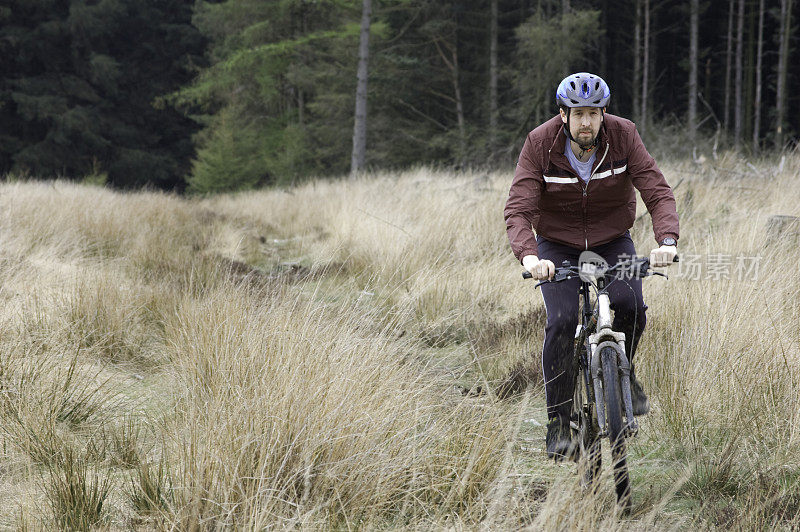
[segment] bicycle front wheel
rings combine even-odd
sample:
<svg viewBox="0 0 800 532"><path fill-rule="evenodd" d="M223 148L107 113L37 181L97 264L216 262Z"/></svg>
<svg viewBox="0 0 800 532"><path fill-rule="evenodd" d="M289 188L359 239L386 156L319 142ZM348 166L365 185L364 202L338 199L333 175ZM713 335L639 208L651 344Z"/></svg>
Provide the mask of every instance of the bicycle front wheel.
<svg viewBox="0 0 800 532"><path fill-rule="evenodd" d="M623 416L618 358L618 353L614 347L608 346L602 349L600 354L601 358L603 375L603 384L606 418L614 471L615 486L618 502L627 512L630 508L631 502L629 477L626 458L625 427Z"/></svg>
<svg viewBox="0 0 800 532"><path fill-rule="evenodd" d="M571 419L572 439L576 446L576 451L573 457L578 464L578 470L584 487L595 487L594 483L599 474L601 466L601 445L594 417L593 401L589 401L586 395L586 385L581 372L579 371L575 386Z"/></svg>

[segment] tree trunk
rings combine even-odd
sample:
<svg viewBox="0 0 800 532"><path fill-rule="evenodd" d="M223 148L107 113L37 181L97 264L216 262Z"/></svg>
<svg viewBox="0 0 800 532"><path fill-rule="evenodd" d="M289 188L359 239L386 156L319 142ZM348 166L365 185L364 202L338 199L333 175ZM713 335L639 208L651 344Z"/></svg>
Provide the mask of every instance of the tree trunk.
<svg viewBox="0 0 800 532"><path fill-rule="evenodd" d="M370 23L371 17L371 0L362 0L362 15L359 48L359 62L358 66L353 144L350 175L354 177L364 169L366 156L367 108L367 91Z"/></svg>
<svg viewBox="0 0 800 532"><path fill-rule="evenodd" d="M466 143L465 120L460 85L460 79L458 56L457 50L458 50L457 44L454 44L451 50L453 67L452 71L453 77L454 92L456 103L457 120L459 131L459 163L462 168L466 165Z"/></svg>
<svg viewBox="0 0 800 532"><path fill-rule="evenodd" d="M295 17L292 17L292 25L295 29L293 36L296 40L307 33L307 10L305 6L301 6L300 19L298 24L295 24ZM305 124L305 94L303 88L297 88L298 125L303 128ZM301 58L301 64L303 61Z"/></svg>
<svg viewBox="0 0 800 532"><path fill-rule="evenodd" d="M571 37L568 26L569 18L568 20L570 9L570 4L569 0L562 0L561 5L560 27L562 43L570 42ZM562 71L561 75L562 79L569 75L572 72L571 65L566 61L562 63Z"/></svg>
<svg viewBox="0 0 800 532"><path fill-rule="evenodd" d="M733 31L733 25L735 4L735 0L729 0L729 10L726 53L726 63L725 78L723 122L725 131L729 132L729 127L731 91L732 53Z"/></svg>
<svg viewBox="0 0 800 532"><path fill-rule="evenodd" d="M699 7L699 0L691 0L690 5L690 41L689 60L690 64L688 93L688 113L689 139L693 147L695 145L697 128L697 108L698 74L698 41Z"/></svg>
<svg viewBox="0 0 800 532"><path fill-rule="evenodd" d="M734 128L734 146L737 152L740 148L742 133L742 117L743 69L743 52L744 30L744 16L745 0L739 0L739 8L737 16L737 36L735 66L735 83Z"/></svg>
<svg viewBox="0 0 800 532"><path fill-rule="evenodd" d="M752 147L754 155L759 152L760 144L761 95L762 91L762 79L761 75L763 46L763 30L765 6L764 0L760 0L759 6L758 35L757 51L755 73L756 79L755 86L753 132Z"/></svg>
<svg viewBox="0 0 800 532"><path fill-rule="evenodd" d="M492 154L496 146L497 140L498 105L498 98L497 94L498 80L497 55L498 39L498 0L491 0L490 52L490 61L489 76L490 80L489 109L489 146L490 154Z"/></svg>
<svg viewBox="0 0 800 532"><path fill-rule="evenodd" d="M635 0L636 8L634 34L634 62L633 69L632 100L633 106L632 115L635 122L640 123L640 118L641 70L641 31L642 9L642 0Z"/></svg>
<svg viewBox="0 0 800 532"><path fill-rule="evenodd" d="M745 41L743 45L744 50L743 59L743 86L742 109L743 116L742 123L742 144L750 146L749 136L752 136L752 131L754 116L752 103L755 97L755 69L757 46L757 21L758 17L757 0L746 0L745 30L744 31Z"/></svg>
<svg viewBox="0 0 800 532"><path fill-rule="evenodd" d="M609 77L608 66L608 58L609 38L608 34L605 38L600 39L599 48L600 46L600 72L603 77ZM607 1L603 0L600 4L599 8L600 10L600 22L603 28L608 27L608 12L609 10Z"/></svg>
<svg viewBox="0 0 800 532"><path fill-rule="evenodd" d="M642 71L641 103L640 118L641 125L639 129L642 136L644 136L646 132L648 120L648 86L650 65L649 61L650 41L650 0L644 0L643 12L644 16L643 50Z"/></svg>
<svg viewBox="0 0 800 532"><path fill-rule="evenodd" d="M777 113L776 120L776 129L775 146L779 149L783 149L785 132L783 127L785 122L787 101L786 97L788 62L790 38L791 20L792 0L781 0L781 17L779 31L779 41L780 39L778 66L778 76L776 100Z"/></svg>
<svg viewBox="0 0 800 532"><path fill-rule="evenodd" d="M456 108L457 123L459 132L459 145L458 164L463 167L465 165L466 151L466 139L465 122L461 92L460 87L460 79L458 55L458 49L457 44L452 44L446 41L440 44L440 41L435 40L434 43L446 67L450 70L454 96L452 100L455 104ZM449 59L446 53L442 49L443 45L450 54ZM458 38L454 35L454 40Z"/></svg>
<svg viewBox="0 0 800 532"><path fill-rule="evenodd" d="M305 125L305 99L304 92L301 88L298 91L298 122L301 128Z"/></svg>

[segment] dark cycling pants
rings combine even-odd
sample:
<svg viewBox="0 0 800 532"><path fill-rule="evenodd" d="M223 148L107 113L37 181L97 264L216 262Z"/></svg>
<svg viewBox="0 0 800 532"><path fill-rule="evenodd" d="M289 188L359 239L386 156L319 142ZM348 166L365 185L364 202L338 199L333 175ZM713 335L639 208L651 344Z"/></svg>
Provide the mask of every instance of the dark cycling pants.
<svg viewBox="0 0 800 532"><path fill-rule="evenodd" d="M545 284L540 287L546 308L547 318L542 356L542 361L547 404L548 418L559 417L566 422L569 418L576 377L573 365L574 337L579 318L579 298L578 294L580 279L575 278L558 283ZM641 279L621 279L608 286L611 308L614 312L613 329L626 334L626 355L631 362L646 322ZM537 237L539 259L551 260L557 268L566 259L573 265L577 265L579 256L583 250L573 248ZM610 265L635 255L634 243L627 233L612 241L590 249L605 259Z"/></svg>

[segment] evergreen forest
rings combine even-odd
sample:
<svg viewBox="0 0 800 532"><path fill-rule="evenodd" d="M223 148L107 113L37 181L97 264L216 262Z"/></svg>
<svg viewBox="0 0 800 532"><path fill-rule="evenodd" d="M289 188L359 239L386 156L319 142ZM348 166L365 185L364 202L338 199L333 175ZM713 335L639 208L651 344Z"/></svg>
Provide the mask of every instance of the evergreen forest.
<svg viewBox="0 0 800 532"><path fill-rule="evenodd" d="M796 147L800 131L793 117L800 115L800 93L789 89L799 83L798 30L792 0L330 0L0 0L0 175L10 178L92 180L123 189L144 187L205 193L296 183L311 177L333 177L368 169L390 169L424 165L453 168L512 168L527 131L555 114L554 88L568 72L587 71L601 75L613 89L609 112L633 119L651 151L698 157L703 150L731 149L754 157Z"/></svg>

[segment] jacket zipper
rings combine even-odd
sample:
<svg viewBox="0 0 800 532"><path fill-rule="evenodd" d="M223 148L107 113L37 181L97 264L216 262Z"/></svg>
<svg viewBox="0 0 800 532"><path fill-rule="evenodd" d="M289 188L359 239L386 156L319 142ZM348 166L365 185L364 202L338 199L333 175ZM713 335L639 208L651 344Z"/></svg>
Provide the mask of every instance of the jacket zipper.
<svg viewBox="0 0 800 532"><path fill-rule="evenodd" d="M601 166L605 159L609 150L609 143L606 141L606 148L603 156L591 174L589 179L582 188L583 192L582 203L583 220L584 224L585 245L585 249L588 250L588 227L587 212L586 212L588 201L588 194L587 194L589 182L593 179L597 170Z"/></svg>

